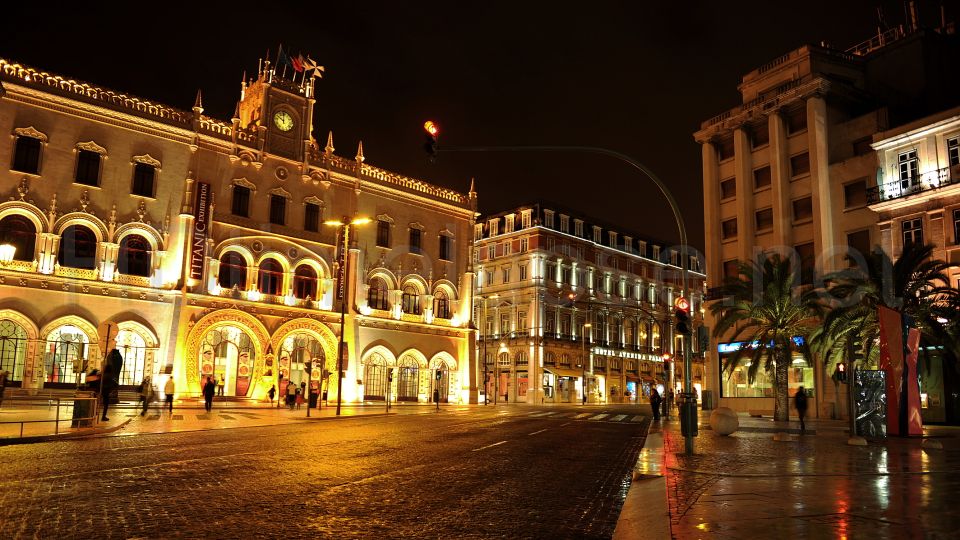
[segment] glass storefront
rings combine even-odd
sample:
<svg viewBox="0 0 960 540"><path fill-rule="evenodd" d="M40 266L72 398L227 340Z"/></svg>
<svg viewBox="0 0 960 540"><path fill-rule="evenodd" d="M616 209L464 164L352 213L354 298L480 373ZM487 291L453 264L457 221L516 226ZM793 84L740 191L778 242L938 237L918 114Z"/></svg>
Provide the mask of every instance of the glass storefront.
<svg viewBox="0 0 960 540"><path fill-rule="evenodd" d="M774 398L774 374L765 370L761 367L757 372L753 383L749 382L748 372L751 360L747 358L742 359L740 364L731 372L723 370L726 360L732 355L728 353L719 356L721 379L721 397L730 398L734 397L741 398L745 397ZM792 397L801 385L805 388L809 396L813 397L814 387L814 368L805 361L800 353L794 352L791 359L791 365L788 371L788 385L789 393Z"/></svg>
<svg viewBox="0 0 960 540"><path fill-rule="evenodd" d="M215 382L223 382L224 394L228 396L246 396L251 386L251 379L256 354L251 337L238 327L226 326L210 330L205 336L200 348L200 382L201 388L207 377L212 377Z"/></svg>

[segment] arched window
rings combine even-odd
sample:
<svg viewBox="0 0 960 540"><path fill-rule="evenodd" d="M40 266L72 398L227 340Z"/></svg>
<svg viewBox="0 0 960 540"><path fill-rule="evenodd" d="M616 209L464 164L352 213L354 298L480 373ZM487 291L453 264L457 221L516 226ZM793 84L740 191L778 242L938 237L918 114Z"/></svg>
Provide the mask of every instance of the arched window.
<svg viewBox="0 0 960 540"><path fill-rule="evenodd" d="M628 347L632 347L636 345L635 336L635 322L631 319L626 319L624 322L624 342Z"/></svg>
<svg viewBox="0 0 960 540"><path fill-rule="evenodd" d="M312 300L317 298L317 273L313 268L307 265L301 265L296 268L294 279L294 296L301 299L305 299L309 296Z"/></svg>
<svg viewBox="0 0 960 540"><path fill-rule="evenodd" d="M266 259L259 265L258 280L258 290L263 294L278 295L282 294L283 276L283 269L279 262L274 259Z"/></svg>
<svg viewBox="0 0 960 540"><path fill-rule="evenodd" d="M516 358L516 365L519 366L526 366L528 362L526 353L525 353L521 351L517 353Z"/></svg>
<svg viewBox="0 0 960 540"><path fill-rule="evenodd" d="M382 278L376 277L371 280L368 292L368 306L373 309L384 310L388 310L387 291L387 286L385 282Z"/></svg>
<svg viewBox="0 0 960 540"><path fill-rule="evenodd" d="M450 319L450 312L449 299L445 291L441 289L436 291L434 302L434 316L439 318L446 319Z"/></svg>
<svg viewBox="0 0 960 540"><path fill-rule="evenodd" d="M420 314L420 297L419 292L415 286L411 285L404 286L402 297L402 308L403 312L413 314Z"/></svg>
<svg viewBox="0 0 960 540"><path fill-rule="evenodd" d="M658 349L661 347L660 334L660 323L654 323L652 330L652 341L651 345L653 349Z"/></svg>
<svg viewBox="0 0 960 540"><path fill-rule="evenodd" d="M26 348L28 335L22 327L12 320L0 320L0 370L8 372L8 382L19 381L23 380L26 355Z"/></svg>
<svg viewBox="0 0 960 540"><path fill-rule="evenodd" d="M146 239L138 235L128 235L122 239L119 247L117 265L118 272L122 274L141 276L150 276L151 272L151 246Z"/></svg>
<svg viewBox="0 0 960 540"><path fill-rule="evenodd" d="M89 228L78 225L73 225L64 230L61 238L58 256L58 262L60 266L84 269L94 269L96 265L97 238Z"/></svg>
<svg viewBox="0 0 960 540"><path fill-rule="evenodd" d="M37 231L32 221L21 215L10 215L0 220L0 244L9 243L15 247L14 260L23 261L34 261L36 235Z"/></svg>
<svg viewBox="0 0 960 540"><path fill-rule="evenodd" d="M124 329L117 334L116 343L117 350L122 354L123 360L122 368L119 379L119 385L131 386L139 384L143 379L145 374L146 352L146 343L142 336L128 329Z"/></svg>
<svg viewBox="0 0 960 540"><path fill-rule="evenodd" d="M236 286L242 290L245 289L246 284L247 266L246 262L242 256L235 252L229 252L221 256L218 280L218 284L223 288L230 289Z"/></svg>

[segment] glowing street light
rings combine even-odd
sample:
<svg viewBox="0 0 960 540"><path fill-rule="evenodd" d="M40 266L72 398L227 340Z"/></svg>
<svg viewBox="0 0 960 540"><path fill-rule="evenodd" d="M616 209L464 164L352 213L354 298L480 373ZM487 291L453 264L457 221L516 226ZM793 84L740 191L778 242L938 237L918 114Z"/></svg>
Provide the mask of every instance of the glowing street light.
<svg viewBox="0 0 960 540"><path fill-rule="evenodd" d="M349 236L350 226L371 223L371 218L358 217L351 220L345 216L340 220L328 220L323 223L330 226L343 227L343 242L341 249L342 263L339 268L338 295L341 300L340 335L337 363L337 400L336 415L340 416L341 412L343 369L343 358L346 350L344 338L345 316L345 307L349 296L345 281L348 277L349 253Z"/></svg>
<svg viewBox="0 0 960 540"><path fill-rule="evenodd" d="M0 244L0 264L6 265L12 262L14 259L16 248L15 246L9 243Z"/></svg>

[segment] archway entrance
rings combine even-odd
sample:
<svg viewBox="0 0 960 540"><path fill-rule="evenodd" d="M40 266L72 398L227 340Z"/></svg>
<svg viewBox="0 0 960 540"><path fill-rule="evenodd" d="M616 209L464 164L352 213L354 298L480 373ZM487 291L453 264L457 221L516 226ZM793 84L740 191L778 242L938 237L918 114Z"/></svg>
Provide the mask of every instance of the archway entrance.
<svg viewBox="0 0 960 540"><path fill-rule="evenodd" d="M201 343L199 352L200 374L199 382L201 389L207 377L213 377L215 382L223 381L225 396L247 396L251 387L252 374L256 357L256 350L250 336L239 327L229 325L211 329L205 334Z"/></svg>
<svg viewBox="0 0 960 540"><path fill-rule="evenodd" d="M397 395L397 401L410 401L414 402L418 401L419 395L419 381L420 373L419 366L415 358L408 356L404 356L399 360Z"/></svg>
<svg viewBox="0 0 960 540"><path fill-rule="evenodd" d="M307 384L319 394L319 385L325 364L325 356L321 342L311 335L306 333L295 333L287 336L282 342L279 353L279 370L283 378L280 383L279 396L286 396L287 384L293 384L305 388Z"/></svg>
<svg viewBox="0 0 960 540"><path fill-rule="evenodd" d="M388 368L386 359L378 353L370 354L364 369L364 400L385 400L386 393Z"/></svg>
<svg viewBox="0 0 960 540"><path fill-rule="evenodd" d="M47 335L44 351L44 366L46 374L45 386L52 387L66 387L75 386L84 382L87 365L90 339L80 328L71 324L65 324L53 330Z"/></svg>

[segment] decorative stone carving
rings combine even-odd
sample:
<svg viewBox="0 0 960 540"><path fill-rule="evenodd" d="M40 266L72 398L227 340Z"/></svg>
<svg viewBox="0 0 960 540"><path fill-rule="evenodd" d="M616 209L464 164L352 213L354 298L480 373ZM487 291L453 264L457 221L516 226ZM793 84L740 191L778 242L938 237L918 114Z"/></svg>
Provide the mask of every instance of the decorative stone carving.
<svg viewBox="0 0 960 540"><path fill-rule="evenodd" d="M232 184L234 186L238 186L243 187L249 189L253 192L256 192L257 186L245 178L241 178L233 179Z"/></svg>
<svg viewBox="0 0 960 540"><path fill-rule="evenodd" d="M106 156L107 152L105 148L99 145L92 140L90 141L77 143L76 148L79 150L84 150L97 153L102 156Z"/></svg>
<svg viewBox="0 0 960 540"><path fill-rule="evenodd" d="M135 156L131 159L133 163L140 163L152 166L159 170L161 166L161 162L148 154L143 155Z"/></svg>
<svg viewBox="0 0 960 540"><path fill-rule="evenodd" d="M90 199L88 190L84 190L81 195L79 202L81 207L80 211L88 213L87 208L90 203Z"/></svg>
<svg viewBox="0 0 960 540"><path fill-rule="evenodd" d="M15 128L13 133L17 136L23 136L38 139L45 143L48 141L47 135L39 131L32 126L24 128Z"/></svg>

